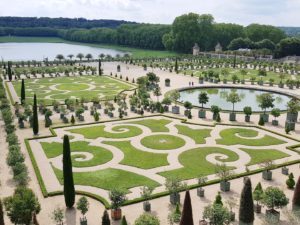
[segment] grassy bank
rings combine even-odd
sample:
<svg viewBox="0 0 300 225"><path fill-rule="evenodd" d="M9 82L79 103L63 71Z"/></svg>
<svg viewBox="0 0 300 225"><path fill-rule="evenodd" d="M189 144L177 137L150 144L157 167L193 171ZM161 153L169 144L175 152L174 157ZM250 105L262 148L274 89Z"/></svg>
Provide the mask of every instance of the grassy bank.
<svg viewBox="0 0 300 225"><path fill-rule="evenodd" d="M54 37L32 37L10 36L1 36L0 39L0 43L12 42L21 43L25 43L23 42L30 43L36 42L41 43L66 43L71 44L84 45L93 47L106 48L113 49L121 51L128 52L135 58L154 57L167 57L179 55L177 53L168 51L162 51L143 49L127 47L115 45L99 44L84 43L78 42L73 42L65 40L60 38Z"/></svg>

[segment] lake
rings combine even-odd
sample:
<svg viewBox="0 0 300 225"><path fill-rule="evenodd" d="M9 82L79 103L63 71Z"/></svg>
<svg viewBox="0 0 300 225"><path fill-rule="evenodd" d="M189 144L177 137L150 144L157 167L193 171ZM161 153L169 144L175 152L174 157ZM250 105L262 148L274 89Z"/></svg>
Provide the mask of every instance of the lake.
<svg viewBox="0 0 300 225"><path fill-rule="evenodd" d="M108 54L112 56L116 56L118 54L123 56L125 52L107 48L101 48L83 45L70 44L64 43L0 43L0 60L9 61L36 60L41 61L46 58L50 60L54 60L57 54L61 54L67 57L67 55L72 54L75 56L79 53L83 53L85 55L89 53L93 55L94 58L98 58L98 56L102 53L106 55Z"/></svg>

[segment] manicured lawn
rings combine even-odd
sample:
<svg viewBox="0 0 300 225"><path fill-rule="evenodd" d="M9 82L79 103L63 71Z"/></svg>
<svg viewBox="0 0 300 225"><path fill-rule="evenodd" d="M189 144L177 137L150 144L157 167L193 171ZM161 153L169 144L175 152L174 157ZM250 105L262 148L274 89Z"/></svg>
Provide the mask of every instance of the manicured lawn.
<svg viewBox="0 0 300 225"><path fill-rule="evenodd" d="M144 186L144 185L152 187L157 187L159 184L153 180L141 175L126 171L118 169L109 168L102 170L90 172L73 172L74 181L75 185L81 185L94 187L103 189L107 190L111 190L115 188L120 188L126 190L135 187ZM55 173L61 184L63 184L63 175L62 171L55 168L53 168Z"/></svg>
<svg viewBox="0 0 300 225"><path fill-rule="evenodd" d="M180 179L184 180L196 178L200 176L204 176L216 173L215 172L215 165L207 161L206 158L207 155L215 153L219 153L228 156L228 158L223 160L219 158L217 160L224 162L230 162L235 161L239 159L238 155L234 152L223 148L213 147L201 147L203 148L198 148L186 151L179 155L179 162L185 167L178 169L172 170L159 173L161 175L165 177L177 177ZM230 169L235 169L234 167Z"/></svg>
<svg viewBox="0 0 300 225"><path fill-rule="evenodd" d="M112 99L122 91L125 90L129 90L135 87L135 86L112 78L107 76L85 76L87 75L79 77L69 77L47 78L25 80L26 94L26 100L30 103L32 100L35 92L37 96L39 101L43 101L47 104L51 104L53 100L64 102L64 100L71 97L79 99L83 98L89 101L94 97L98 97L101 99ZM17 81L14 81L13 84L17 94L20 96L21 92L21 80ZM52 90L49 86L55 86L57 90ZM89 84L93 86L93 88L89 90Z"/></svg>
<svg viewBox="0 0 300 225"><path fill-rule="evenodd" d="M133 124L137 124L142 125L147 127L153 132L169 132L169 129L165 126L173 121L166 119L142 119L144 120L133 121L129 123Z"/></svg>
<svg viewBox="0 0 300 225"><path fill-rule="evenodd" d="M70 132L78 134L82 134L85 138L91 139L95 139L100 137L109 138L119 139L120 138L125 138L134 137L139 135L142 134L142 130L140 128L130 125L119 125L112 128L113 131L119 132L121 133L112 133L104 131L105 125L98 125L96 126L90 126L83 128L73 129L69 130ZM123 132L123 129L127 131Z"/></svg>
<svg viewBox="0 0 300 225"><path fill-rule="evenodd" d="M272 149L250 149L242 148L240 149L244 151L251 156L251 161L246 165L252 165L259 164L267 160L275 160L284 158L289 156L289 155L285 153L278 150Z"/></svg>
<svg viewBox="0 0 300 225"><path fill-rule="evenodd" d="M205 138L210 137L210 135L211 129L193 129L187 126L181 125L175 125L178 131L178 133L189 137L193 139L196 143L197 144L204 144L206 143Z"/></svg>
<svg viewBox="0 0 300 225"><path fill-rule="evenodd" d="M77 42L68 41L60 38L52 37L30 37L8 36L3 36L1 37L0 38L0 43L3 42L35 42L44 43L42 42L49 43L65 43L81 45L96 47L102 48L113 49L121 51L130 53L131 54L133 58L143 58L156 57L160 58L176 56L180 55L174 52L167 51L153 50L134 48L115 45L99 44L93 44Z"/></svg>
<svg viewBox="0 0 300 225"><path fill-rule="evenodd" d="M114 146L121 150L124 154L124 159L119 163L121 164L135 167L143 169L150 169L163 166L169 165L168 161L167 160L167 154L152 153L143 151L137 149L131 145L130 141L125 141L115 142L105 141L104 144L106 144Z"/></svg>
<svg viewBox="0 0 300 225"><path fill-rule="evenodd" d="M229 128L231 129L226 129L221 131L220 133L221 139L217 139L216 142L217 144L230 145L236 145L241 144L239 145L254 146L266 146L282 144L286 143L285 141L278 139L268 135L265 135L264 137L256 139L252 139L258 135L258 131L252 129L234 128ZM238 137L236 134L240 136L245 137L245 138ZM249 139L246 138L248 137Z"/></svg>
<svg viewBox="0 0 300 225"><path fill-rule="evenodd" d="M185 141L181 138L171 135L153 135L145 137L141 140L141 144L148 148L159 150L168 150L177 149L185 145Z"/></svg>
<svg viewBox="0 0 300 225"><path fill-rule="evenodd" d="M86 142L72 142L70 143L71 147L71 152L87 152L92 153L94 157L90 160L86 161L77 161L74 159L79 158L84 158L83 155L78 154L74 155L72 155L72 165L75 167L90 167L100 165L110 161L113 157L113 154L108 150L101 147L95 146L91 146ZM63 145L62 143L52 142L54 143L41 142L42 147L45 153L48 158L53 158L58 156L62 154L63 152Z"/></svg>

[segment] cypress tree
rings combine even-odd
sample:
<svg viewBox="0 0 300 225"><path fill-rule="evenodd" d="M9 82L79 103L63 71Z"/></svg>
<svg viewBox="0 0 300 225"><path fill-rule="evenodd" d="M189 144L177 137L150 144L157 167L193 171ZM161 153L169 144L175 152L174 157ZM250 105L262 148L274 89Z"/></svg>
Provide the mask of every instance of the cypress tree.
<svg viewBox="0 0 300 225"><path fill-rule="evenodd" d="M4 221L4 217L3 206L2 201L0 198L0 225L5 225Z"/></svg>
<svg viewBox="0 0 300 225"><path fill-rule="evenodd" d="M293 204L293 208L296 207L296 208L300 208L300 176L299 176L294 192L292 204Z"/></svg>
<svg viewBox="0 0 300 225"><path fill-rule="evenodd" d="M72 165L69 139L68 135L64 135L63 144L63 169L64 189L64 193L65 203L68 208L72 208L74 204L75 200L75 191L73 178Z"/></svg>
<svg viewBox="0 0 300 225"><path fill-rule="evenodd" d="M25 102L25 96L26 98L25 93L25 83L24 79L22 79L21 92L21 104L24 104Z"/></svg>
<svg viewBox="0 0 300 225"><path fill-rule="evenodd" d="M100 58L98 62L98 68L99 74L101 77L102 73L102 64Z"/></svg>
<svg viewBox="0 0 300 225"><path fill-rule="evenodd" d="M124 215L122 218L121 225L127 225L126 217Z"/></svg>
<svg viewBox="0 0 300 225"><path fill-rule="evenodd" d="M8 62L7 74L8 74L9 81L12 81L12 73L11 66L11 62Z"/></svg>
<svg viewBox="0 0 300 225"><path fill-rule="evenodd" d="M33 112L33 131L34 135L37 135L39 132L39 127L38 116L37 105L37 101L36 94L34 94Z"/></svg>
<svg viewBox="0 0 300 225"><path fill-rule="evenodd" d="M176 57L175 66L175 72L178 73L178 61Z"/></svg>
<svg viewBox="0 0 300 225"><path fill-rule="evenodd" d="M105 210L102 217L102 225L111 225L110 219L108 214L107 210Z"/></svg>
<svg viewBox="0 0 300 225"><path fill-rule="evenodd" d="M186 191L184 203L183 208L182 214L180 222L180 225L194 225L193 218L192 208L190 195L189 191Z"/></svg>
<svg viewBox="0 0 300 225"><path fill-rule="evenodd" d="M239 220L244 223L253 223L254 219L254 206L252 194L252 188L251 181L249 178L245 180L244 186L241 195L240 201L239 216Z"/></svg>

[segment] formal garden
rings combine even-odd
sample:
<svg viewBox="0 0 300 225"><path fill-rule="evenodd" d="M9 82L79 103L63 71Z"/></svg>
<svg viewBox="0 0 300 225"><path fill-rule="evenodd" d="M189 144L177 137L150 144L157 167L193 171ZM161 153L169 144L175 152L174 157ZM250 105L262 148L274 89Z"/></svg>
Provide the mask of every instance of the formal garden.
<svg viewBox="0 0 300 225"><path fill-rule="evenodd" d="M69 135L70 141L74 181L77 190L87 191L91 195L105 194L97 197L107 205L109 193L116 187L123 190L128 196L128 202L140 198L139 188L145 186L154 188L154 193L158 194L165 191L165 185L168 180L184 181L188 185L197 185L199 177L208 177L207 182L219 179L229 179L242 173L250 173L259 169L265 170L264 164L271 163L273 167L300 159L298 152L290 147L299 143L298 142L283 136L253 127L245 128L239 128L232 126L219 125L215 126L205 126L190 124L170 117L153 116L142 119L133 119L87 125L71 126L54 129L55 136L38 139L29 139L28 147L37 166L36 171L39 176L41 187L47 195L62 191L63 177L62 167L63 139L64 135ZM225 178L215 173L219 165L222 170L231 170L235 173ZM53 177L45 179L43 174L50 174L50 169Z"/></svg>

